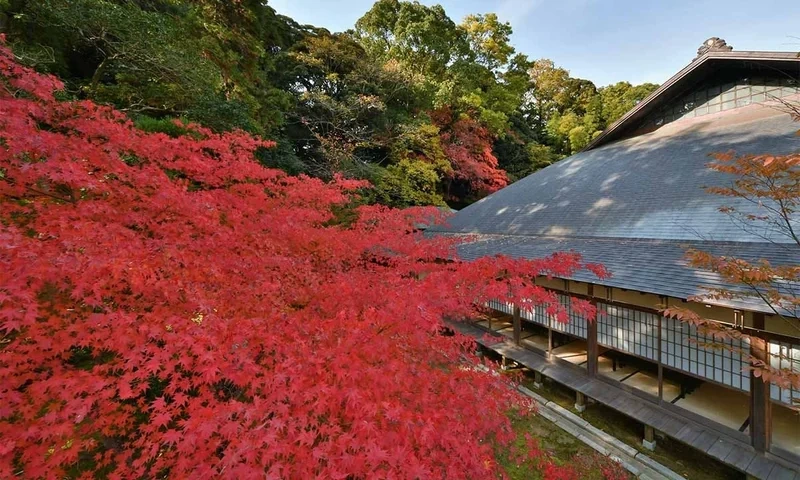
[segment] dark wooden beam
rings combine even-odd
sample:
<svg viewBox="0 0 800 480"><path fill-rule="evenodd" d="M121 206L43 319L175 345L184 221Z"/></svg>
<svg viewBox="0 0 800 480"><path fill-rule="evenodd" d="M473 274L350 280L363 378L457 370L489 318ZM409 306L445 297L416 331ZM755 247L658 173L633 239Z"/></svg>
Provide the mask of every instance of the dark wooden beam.
<svg viewBox="0 0 800 480"><path fill-rule="evenodd" d="M752 446L759 451L768 451L770 447L772 426L772 416L770 396L770 386L751 371L750 378L750 394L751 398L750 413L750 427ZM750 340L750 353L753 358L769 364L768 343L766 339L751 335ZM753 313L754 328L763 330L765 321L763 313Z"/></svg>
<svg viewBox="0 0 800 480"><path fill-rule="evenodd" d="M765 314L763 313L753 313L753 328L760 330L764 330L765 328Z"/></svg>
<svg viewBox="0 0 800 480"><path fill-rule="evenodd" d="M598 328L597 317L592 321L587 322L587 371L590 377L596 377L598 370L598 345L597 341L598 335ZM592 304L596 309L597 306L597 301L594 297L594 285L590 283L588 286L588 295Z"/></svg>
<svg viewBox="0 0 800 480"><path fill-rule="evenodd" d="M521 339L521 323L520 308L514 305L513 312L513 317L512 321L513 325L513 335L514 341L516 345L520 345Z"/></svg>
<svg viewBox="0 0 800 480"><path fill-rule="evenodd" d="M587 323L587 369L589 376L594 377L597 375L598 369L598 344L597 340L598 334L598 328L597 321L594 320Z"/></svg>
<svg viewBox="0 0 800 480"><path fill-rule="evenodd" d="M663 375L662 352L663 347L662 342L662 323L663 315L658 315L657 332L657 342L658 346L657 351L658 377L658 393L659 403L663 402ZM668 299L664 297L661 297L662 302L665 306L668 305Z"/></svg>

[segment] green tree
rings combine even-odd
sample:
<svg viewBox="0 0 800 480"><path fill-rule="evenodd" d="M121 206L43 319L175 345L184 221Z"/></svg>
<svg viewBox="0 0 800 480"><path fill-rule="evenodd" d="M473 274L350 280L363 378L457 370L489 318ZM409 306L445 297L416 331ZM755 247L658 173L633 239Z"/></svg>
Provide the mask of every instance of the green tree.
<svg viewBox="0 0 800 480"><path fill-rule="evenodd" d="M329 179L337 172L358 178L371 178L375 166L389 161L392 142L398 134L398 126L414 119L409 113L417 108L418 95L413 81L400 69L385 68L371 61L363 47L348 34L331 34L325 30L306 36L287 53L293 61L290 85L295 98L295 109L290 114L295 128L292 134L303 144L300 157L312 174Z"/></svg>
<svg viewBox="0 0 800 480"><path fill-rule="evenodd" d="M570 84L572 80L567 70L556 66L552 60L546 59L535 60L529 71L531 84L529 95L537 113L541 120L542 125L546 124L554 113L563 113L573 105L575 99L571 97Z"/></svg>
<svg viewBox="0 0 800 480"><path fill-rule="evenodd" d="M651 84L634 86L625 82L598 89L591 81L575 78L548 58L532 61L511 46L512 27L492 13L468 15L457 24L441 6L405 0L377 0L349 32L333 33L283 17L261 0L0 0L0 31L5 32L22 62L66 79L67 95L112 104L146 129L179 136L173 119L199 122L218 132L241 129L276 140L277 148L258 153L262 163L295 174L304 173L330 180L336 174L373 181L377 186L375 198L400 205L440 202L441 196L464 205L509 180L519 179L565 155L581 150L607 126L657 87ZM436 112L448 112L448 122L435 122ZM477 188L474 179L485 179L492 188Z"/></svg>
<svg viewBox="0 0 800 480"><path fill-rule="evenodd" d="M510 119L510 126L505 135L496 141L493 148L499 163L499 167L506 171L508 175L509 182L515 182L555 162L561 158L550 146L540 143L546 138L538 136L531 123L524 113L520 111L513 114Z"/></svg>
<svg viewBox="0 0 800 480"><path fill-rule="evenodd" d="M429 123L422 123L414 125L403 125L399 127L397 136L393 139L390 149L390 159L392 164L379 173L375 188L377 200L383 203L400 207L428 205L444 205L442 181L452 174L452 167L442 147L439 128Z"/></svg>
<svg viewBox="0 0 800 480"><path fill-rule="evenodd" d="M39 62L40 66L71 80L71 86L80 94L115 104L129 111L183 113L189 100L222 86L222 75L211 62L202 58L200 49L183 35L180 21L162 12L143 10L130 1L120 4L104 0L42 0L19 2L12 7L12 23L10 27L11 38L26 37L31 41L22 44L22 55L32 58L52 58L47 64Z"/></svg>
<svg viewBox="0 0 800 480"><path fill-rule="evenodd" d="M439 191L441 177L438 172L436 166L423 160L402 159L399 163L391 165L379 174L376 184L376 199L382 203L399 207L434 205L446 205Z"/></svg>
<svg viewBox="0 0 800 480"><path fill-rule="evenodd" d="M588 145L591 139L591 134L585 125L580 125L573 128L569 131L568 135L571 153L576 153Z"/></svg>
<svg viewBox="0 0 800 480"><path fill-rule="evenodd" d="M615 121L658 88L658 84L646 83L634 86L628 82L619 82L615 84L600 88L598 92L602 101L602 114L606 127Z"/></svg>
<svg viewBox="0 0 800 480"><path fill-rule="evenodd" d="M478 63L493 71L506 65L515 51L510 44L510 37L512 33L512 28L508 22L500 22L496 14L491 13L483 15L468 15L459 26L464 30L472 52Z"/></svg>
<svg viewBox="0 0 800 480"><path fill-rule="evenodd" d="M510 43L511 27L508 23L500 22L495 14L470 15L458 26L451 20L441 6L426 6L416 2L393 0L380 0L356 23L355 36L375 62L404 70L415 80L428 110L443 108L454 108L463 114L474 115L497 136L507 127L508 116L520 106L527 84L505 78L515 53Z"/></svg>
<svg viewBox="0 0 800 480"><path fill-rule="evenodd" d="M71 94L111 104L132 115L142 114L154 117L180 116L203 123L217 130L240 128L253 132L275 132L282 124L284 111L289 108L291 96L284 90L271 83L270 76L274 71L275 53L286 47L301 29L261 2L223 2L215 0L142 0L138 1L108 0L14 0L2 9L10 20L7 31L22 59L42 70L55 73L65 79Z"/></svg>
<svg viewBox="0 0 800 480"><path fill-rule="evenodd" d="M404 67L427 76L442 76L447 69L448 65L467 54L468 46L463 33L447 15L443 7L439 5L427 6L417 2L394 0L379 0L356 23L355 34L360 42L373 58L384 61L399 60Z"/></svg>

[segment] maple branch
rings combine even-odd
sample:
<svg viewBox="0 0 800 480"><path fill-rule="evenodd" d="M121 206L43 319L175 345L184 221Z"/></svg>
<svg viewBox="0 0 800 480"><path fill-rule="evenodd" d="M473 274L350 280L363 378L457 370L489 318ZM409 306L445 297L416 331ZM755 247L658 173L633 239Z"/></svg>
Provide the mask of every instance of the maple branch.
<svg viewBox="0 0 800 480"><path fill-rule="evenodd" d="M70 197L66 198L35 188L29 185L25 185L25 189L31 192L57 200L73 204L77 204L77 199L75 199L74 195L70 189ZM1 178L11 185L16 185L16 182L11 178L3 176ZM16 200L21 200L25 198L4 193L4 196Z"/></svg>
<svg viewBox="0 0 800 480"><path fill-rule="evenodd" d="M791 237L800 245L800 241L795 234L791 226L791 223L783 208L777 209L761 201L731 187L729 195L746 201L758 207L764 208L784 220L788 228ZM756 230L751 230L752 221L748 221L745 215L736 210L731 208L725 212L733 219L738 219L742 228L750 233L754 234L771 243L776 243L773 239L764 235ZM787 231L781 222L769 222L767 219L767 224L775 225L774 232L783 233Z"/></svg>

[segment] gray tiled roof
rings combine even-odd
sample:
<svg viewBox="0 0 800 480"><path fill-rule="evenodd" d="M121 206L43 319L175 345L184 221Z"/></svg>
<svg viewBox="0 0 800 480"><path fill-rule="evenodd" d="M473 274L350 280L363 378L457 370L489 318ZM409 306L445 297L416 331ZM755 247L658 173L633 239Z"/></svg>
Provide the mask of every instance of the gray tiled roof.
<svg viewBox="0 0 800 480"><path fill-rule="evenodd" d="M703 288L716 288L720 287L747 292L741 287L724 283L717 274L691 268L686 264L685 253L688 248L700 249L716 255L725 255L752 261L767 258L776 265L800 264L800 250L795 245L747 242L709 242L665 240L545 237L490 235L478 235L474 241L460 245L459 250L460 257L468 260L500 254L517 258L541 258L556 252L574 251L581 254L585 262L601 263L614 274L611 278L599 280L589 271L578 271L569 279L684 299L708 292ZM758 311L771 312L767 306L754 298L713 302L737 308Z"/></svg>
<svg viewBox="0 0 800 480"><path fill-rule="evenodd" d="M733 177L707 169L710 153L734 150L739 154L790 153L800 150L800 138L796 134L800 126L787 115L772 115L766 118L716 126L713 117L702 117L690 122L676 122L654 132L577 154L531 175L462 210L451 219L446 231L480 233L696 240L703 239L721 241L765 241L760 237L747 232L717 209L725 204L750 209L750 203L707 193L703 187L729 185ZM776 236L775 241L786 241Z"/></svg>
<svg viewBox="0 0 800 480"><path fill-rule="evenodd" d="M800 249L785 238L765 230L749 232L717 209L729 204L743 210L756 208L752 204L707 193L704 187L729 185L733 177L706 168L711 153L735 150L738 154L791 153L800 150L799 124L786 115L761 107L747 107L722 114L669 124L652 133L616 142L572 156L507 187L462 210L451 218L448 225L432 228L440 232L481 234L477 243L462 246L462 254L469 259L484 255L503 254L532 258L558 251L574 250L583 253L587 261L602 263L611 271L613 278L599 283L589 273L579 273L575 279L681 298L701 293L699 285L720 286L720 279L711 274L689 268L683 259L686 246L754 259L765 258L774 263L800 265ZM766 311L766 306L754 301L738 307Z"/></svg>

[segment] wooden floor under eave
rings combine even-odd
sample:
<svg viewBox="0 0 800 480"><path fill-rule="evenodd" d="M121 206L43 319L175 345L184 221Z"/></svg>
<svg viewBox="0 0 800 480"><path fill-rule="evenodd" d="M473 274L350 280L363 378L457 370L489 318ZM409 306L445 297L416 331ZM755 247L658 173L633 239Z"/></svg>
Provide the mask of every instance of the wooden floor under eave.
<svg viewBox="0 0 800 480"><path fill-rule="evenodd" d="M590 377L585 370L566 365L560 360L552 361L537 353L506 341L507 336L488 333L483 329L469 323L453 322L452 326L455 330L472 337L481 345L534 371L539 372L557 382L585 395L673 438L687 444L752 477L764 480L800 480L800 466L757 451L748 443L676 414L656 404L597 378Z"/></svg>

